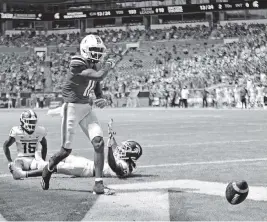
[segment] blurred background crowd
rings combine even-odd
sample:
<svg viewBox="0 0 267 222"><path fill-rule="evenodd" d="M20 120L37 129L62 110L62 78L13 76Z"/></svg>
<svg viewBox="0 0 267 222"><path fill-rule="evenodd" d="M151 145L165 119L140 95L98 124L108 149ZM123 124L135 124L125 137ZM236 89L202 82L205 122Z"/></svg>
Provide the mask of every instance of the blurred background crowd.
<svg viewBox="0 0 267 222"><path fill-rule="evenodd" d="M197 103L204 107L208 106L220 107L224 106L231 107L263 107L266 93L267 55L267 41L266 24L245 24L229 23L223 26L219 25L212 28L203 25L165 28L166 29L140 30L100 30L96 32L103 40L114 56L121 60L113 71L103 83L104 92L109 99L111 107L118 106L117 99L126 98L126 106L135 107L139 105L138 92L149 92L150 106L159 106L184 107L193 106ZM34 32L24 32L20 35L0 36L0 46L7 47L21 47L25 48L40 47L52 47L47 54L47 58L43 55L38 55L31 50L19 53L0 53L0 82L1 92L11 93L34 92L43 92L47 91L60 92L65 77L68 72L70 58L79 52L79 42L85 36L78 33L57 35L38 35ZM49 60L49 70L43 65ZM221 41L228 38L232 40L228 42ZM126 46L133 43L130 48Z"/></svg>

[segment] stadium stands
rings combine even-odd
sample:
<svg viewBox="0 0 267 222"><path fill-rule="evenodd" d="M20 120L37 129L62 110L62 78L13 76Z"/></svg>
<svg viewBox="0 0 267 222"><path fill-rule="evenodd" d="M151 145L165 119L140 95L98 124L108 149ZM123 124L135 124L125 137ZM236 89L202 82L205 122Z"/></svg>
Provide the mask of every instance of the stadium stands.
<svg viewBox="0 0 267 222"><path fill-rule="evenodd" d="M140 30L116 30L110 31L100 30L96 31L116 54L121 54L126 44L139 42L139 47L129 47L122 60L104 84L113 94L117 94L121 83L125 85L125 91L138 87L142 90L148 90L152 95L159 94L163 97L163 92L167 87L169 91L176 91L185 85L192 89L196 89L226 82L231 84L242 83L249 77L256 84L262 84L266 70L266 34L266 24L241 24L232 23L219 26L212 30L207 26L183 27L172 27L164 29ZM39 46L54 46L57 50L52 51L48 54L52 64L50 71L52 80L53 91L60 91L65 76L68 71L68 61L77 48L80 40L83 36L78 33L58 35L38 36L33 33L25 33L20 35L2 36L0 40L0 45L10 47L24 47L29 48ZM1 54L1 91L19 91L44 90L42 82L44 76L41 64L43 60L31 52L19 54ZM74 47L74 52L68 52L67 47ZM212 43L211 39L222 39L218 42ZM235 38L227 44L226 38Z"/></svg>

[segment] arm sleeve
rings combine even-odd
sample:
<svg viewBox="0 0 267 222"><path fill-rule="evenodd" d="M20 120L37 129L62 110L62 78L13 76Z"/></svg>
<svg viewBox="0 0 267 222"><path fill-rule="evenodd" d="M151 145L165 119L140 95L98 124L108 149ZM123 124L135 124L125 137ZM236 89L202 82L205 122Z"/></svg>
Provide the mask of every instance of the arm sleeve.
<svg viewBox="0 0 267 222"><path fill-rule="evenodd" d="M95 93L96 98L98 99L103 97L103 94L100 82L98 81L96 84L94 91Z"/></svg>

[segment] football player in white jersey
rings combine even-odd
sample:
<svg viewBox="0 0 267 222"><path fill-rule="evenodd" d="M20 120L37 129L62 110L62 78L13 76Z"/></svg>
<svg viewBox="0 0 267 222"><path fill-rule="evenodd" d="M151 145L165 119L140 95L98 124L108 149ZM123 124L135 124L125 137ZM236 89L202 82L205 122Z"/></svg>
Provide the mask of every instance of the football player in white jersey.
<svg viewBox="0 0 267 222"><path fill-rule="evenodd" d="M137 142L128 140L119 145L118 146L113 134L110 136L108 143L108 154L107 161L104 165L103 174L104 177L115 177L124 178L129 176L133 173L136 168L136 162L142 154L142 147ZM75 176L78 177L95 177L95 170L94 161L81 157L71 155L58 164L55 172L62 174Z"/></svg>
<svg viewBox="0 0 267 222"><path fill-rule="evenodd" d="M108 154L107 161L104 165L103 174L106 177L118 176L119 177L125 177L130 176L136 167L136 162L142 154L142 147L137 142L128 140L119 145L119 147L114 137L114 133L112 130L112 121L109 124L109 138L107 143L108 147ZM39 155L36 149L35 156L29 155L22 155L21 157L21 152L19 152L18 156L13 163L10 156L9 147L14 143L7 143L10 139L5 143L4 148L8 161L11 162L10 167L9 167L14 179L20 179L28 177L34 177L41 176L43 168L49 163L44 161L47 152L46 139L45 140L45 154L43 160ZM70 175L78 177L95 177L95 170L94 161L78 156L70 155L65 159L58 164L54 171L55 172L61 174ZM17 143L18 151L21 146ZM36 131L35 132L30 135L34 135L38 132ZM26 111L21 116L25 116ZM16 129L20 127L14 127L12 129ZM37 124L37 117L35 113L36 119ZM44 131L45 132L44 128L40 128ZM39 129L36 126L36 130ZM16 139L18 137L12 137Z"/></svg>
<svg viewBox="0 0 267 222"><path fill-rule="evenodd" d="M114 134L115 134L112 129L112 122L109 123L109 138L107 143L108 149L108 154L107 161L104 165L103 173L104 177L109 177L116 176L120 178L124 178L129 176L133 173L136 168L136 161L141 157L142 153L142 148L139 143L135 142L136 141L129 140L122 142L121 145L118 145L115 139ZM76 157L71 155L63 161L58 164L57 169L57 173L58 173L80 177L94 177L95 171L94 161L87 159L83 157Z"/></svg>
<svg viewBox="0 0 267 222"><path fill-rule="evenodd" d="M37 117L36 113L32 110L28 110L21 113L20 119L20 126L15 126L11 129L8 140L6 140L3 146L4 152L9 163L8 165L11 172L12 172L14 167L16 167L24 177L32 177L41 176L40 169L43 169L47 163L45 161L47 153L47 143L46 136L47 134L45 128L37 125ZM15 160L12 160L9 147L16 142L17 149L17 156ZM41 157L38 152L40 143L42 147L41 150ZM16 173L12 176L16 179Z"/></svg>

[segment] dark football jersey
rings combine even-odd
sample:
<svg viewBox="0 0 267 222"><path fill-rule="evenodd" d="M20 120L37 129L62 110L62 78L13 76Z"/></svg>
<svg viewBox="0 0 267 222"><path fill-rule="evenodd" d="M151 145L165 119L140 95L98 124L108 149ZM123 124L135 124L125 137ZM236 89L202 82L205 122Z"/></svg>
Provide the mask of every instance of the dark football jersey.
<svg viewBox="0 0 267 222"><path fill-rule="evenodd" d="M75 103L85 104L89 103L89 98L90 92L94 89L96 85L96 81L90 79L89 77L77 75L71 72L69 72L67 76L64 84L62 90L62 94L64 101L64 102ZM70 64L70 68L74 67L78 68L82 71L89 68L89 63L85 59L80 56L72 56Z"/></svg>

